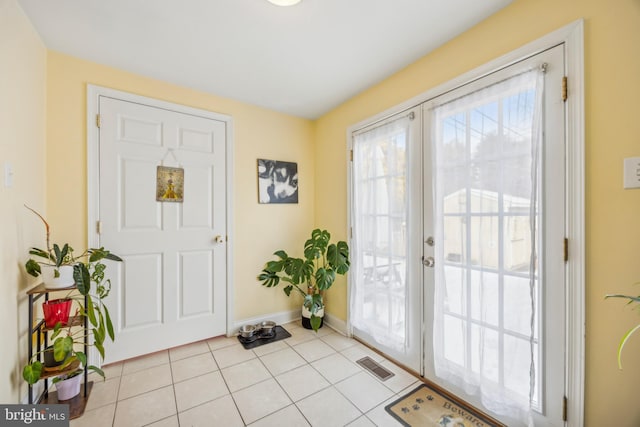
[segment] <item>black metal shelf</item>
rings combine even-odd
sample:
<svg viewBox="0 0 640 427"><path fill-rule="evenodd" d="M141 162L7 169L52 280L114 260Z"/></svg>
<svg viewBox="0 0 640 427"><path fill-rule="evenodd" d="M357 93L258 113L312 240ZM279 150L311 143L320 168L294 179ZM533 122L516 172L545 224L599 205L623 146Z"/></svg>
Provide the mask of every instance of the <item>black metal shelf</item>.
<svg viewBox="0 0 640 427"><path fill-rule="evenodd" d="M93 383L88 381L88 370L86 364L84 368L84 376L82 389L79 395L67 401L58 401L56 392L50 392L49 378L73 371L79 366L79 362L58 371L54 370L44 371L41 376L41 380L44 381L44 389L41 394L34 399L33 385L29 384L28 389L29 404L37 403L43 404L65 403L70 405L69 414L71 419L76 418L82 415L89 397ZM44 318L35 322L34 315L34 303L44 296L44 301L49 301L49 293L61 291L73 291L77 289L75 285L70 287L51 289L46 288L44 284L40 284L26 292L29 299L28 313L31 334L28 343L28 364L36 353L38 360L42 361L43 342L44 348L48 348L48 333L54 329L46 326ZM88 320L85 315L70 316L68 324L64 327L82 327L88 332ZM88 355L88 337L85 331L84 338L84 353ZM87 306L87 296L83 296L85 307ZM36 348L34 353L34 337L35 335Z"/></svg>

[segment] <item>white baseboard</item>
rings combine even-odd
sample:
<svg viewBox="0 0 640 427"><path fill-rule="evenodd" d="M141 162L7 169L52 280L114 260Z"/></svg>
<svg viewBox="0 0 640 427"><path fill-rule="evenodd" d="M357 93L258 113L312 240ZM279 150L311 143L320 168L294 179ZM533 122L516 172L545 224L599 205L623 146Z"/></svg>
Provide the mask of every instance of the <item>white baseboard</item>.
<svg viewBox="0 0 640 427"><path fill-rule="evenodd" d="M246 319L236 320L233 324L231 328L235 336L243 325L254 325L267 320L276 322L276 324L281 324L288 323L293 321L300 320L301 316L301 309L286 311L264 315Z"/></svg>
<svg viewBox="0 0 640 427"><path fill-rule="evenodd" d="M277 324L283 324L295 321L299 321L301 318L301 310L291 310L264 315L246 319L236 320L232 326L233 335L237 335L240 328L244 325L254 325L267 320L273 321ZM346 322L328 313L325 313L324 320L325 325L343 335L347 336L347 326Z"/></svg>
<svg viewBox="0 0 640 427"><path fill-rule="evenodd" d="M337 332L345 336L348 336L347 331L347 326L346 322L341 319L334 316L326 312L324 318L324 323L331 328Z"/></svg>

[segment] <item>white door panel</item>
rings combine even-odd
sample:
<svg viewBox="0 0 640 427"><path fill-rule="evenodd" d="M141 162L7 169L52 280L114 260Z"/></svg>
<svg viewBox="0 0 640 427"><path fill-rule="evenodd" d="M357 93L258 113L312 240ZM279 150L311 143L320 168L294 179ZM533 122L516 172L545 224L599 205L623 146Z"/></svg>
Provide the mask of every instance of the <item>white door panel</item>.
<svg viewBox="0 0 640 427"><path fill-rule="evenodd" d="M155 181L146 180L141 178L152 176L156 173L156 163L142 158L120 158L118 163L119 170L115 171L117 183L117 192L114 196L119 200L118 219L119 231L128 230L132 231L141 230L161 230L161 206L144 196L155 191ZM104 176L110 176L105 170Z"/></svg>
<svg viewBox="0 0 640 427"><path fill-rule="evenodd" d="M124 274L113 281L119 285L126 283L137 285L127 287L121 286L115 291L120 294L116 313L122 314L118 319L117 327L119 331L123 331L153 325L158 325L162 323L162 304L163 300L162 273L162 253L148 253L129 256L123 256L122 270ZM139 304L142 300L145 304Z"/></svg>
<svg viewBox="0 0 640 427"><path fill-rule="evenodd" d="M210 251L194 251L192 252L184 252L179 254L180 260L178 268L179 286L180 291L179 300L179 319L203 315L213 314L213 289L209 286L196 287L188 284L206 283L213 283L213 253ZM204 276L207 280L199 280Z"/></svg>
<svg viewBox="0 0 640 427"><path fill-rule="evenodd" d="M100 218L102 229L100 244L122 257L125 261L113 279L110 305L117 329L116 340L106 352L108 363L223 334L226 330L226 242L216 242L216 236L226 236L226 122L106 97L100 97ZM158 165L184 168L184 202L156 202L156 175Z"/></svg>

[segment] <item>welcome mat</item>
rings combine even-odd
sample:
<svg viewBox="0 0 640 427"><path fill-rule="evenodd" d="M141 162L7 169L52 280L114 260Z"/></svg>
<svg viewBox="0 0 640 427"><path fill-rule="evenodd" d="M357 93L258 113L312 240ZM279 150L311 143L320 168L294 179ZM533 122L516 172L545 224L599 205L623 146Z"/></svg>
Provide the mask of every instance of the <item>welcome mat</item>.
<svg viewBox="0 0 640 427"><path fill-rule="evenodd" d="M446 394L438 388L423 384L412 391L386 406L385 410L404 426L415 427L431 426L442 427L505 427L501 423L456 399Z"/></svg>
<svg viewBox="0 0 640 427"><path fill-rule="evenodd" d="M259 333L250 338L245 338L241 336L238 336L238 339L245 349L252 349L262 345L267 344L287 338L291 337L291 334L287 331L281 326L277 325L274 329L275 333L268 336L262 335Z"/></svg>

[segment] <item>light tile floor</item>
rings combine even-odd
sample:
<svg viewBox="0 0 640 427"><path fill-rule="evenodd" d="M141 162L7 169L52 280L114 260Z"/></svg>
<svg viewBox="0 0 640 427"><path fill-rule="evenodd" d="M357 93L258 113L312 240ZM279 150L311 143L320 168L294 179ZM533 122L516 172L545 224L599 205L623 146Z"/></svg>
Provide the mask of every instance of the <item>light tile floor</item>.
<svg viewBox="0 0 640 427"><path fill-rule="evenodd" d="M254 427L337 426L400 426L383 407L419 384L418 379L356 341L345 337L326 327L315 333L290 322L283 326L293 335L287 339L248 350L244 349L236 338L221 337L163 351L105 367L107 381L93 377L94 385L85 414L71 423L71 427L134 426L175 427L199 426L214 427L250 426ZM383 382L354 362L368 355L396 375Z"/></svg>

